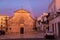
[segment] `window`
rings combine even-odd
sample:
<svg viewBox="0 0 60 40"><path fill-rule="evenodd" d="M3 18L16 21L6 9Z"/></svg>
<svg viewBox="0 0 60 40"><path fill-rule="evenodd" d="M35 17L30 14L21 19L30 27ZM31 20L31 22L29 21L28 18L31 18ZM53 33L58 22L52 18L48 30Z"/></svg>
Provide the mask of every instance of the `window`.
<svg viewBox="0 0 60 40"><path fill-rule="evenodd" d="M55 24L55 30L56 28L56 22Z"/></svg>
<svg viewBox="0 0 60 40"><path fill-rule="evenodd" d="M58 32L60 38L60 22L58 22Z"/></svg>
<svg viewBox="0 0 60 40"><path fill-rule="evenodd" d="M52 29L54 33L54 24L52 24Z"/></svg>
<svg viewBox="0 0 60 40"><path fill-rule="evenodd" d="M11 28L10 29L11 31Z"/></svg>
<svg viewBox="0 0 60 40"><path fill-rule="evenodd" d="M55 32L56 30L56 22L55 24Z"/></svg>

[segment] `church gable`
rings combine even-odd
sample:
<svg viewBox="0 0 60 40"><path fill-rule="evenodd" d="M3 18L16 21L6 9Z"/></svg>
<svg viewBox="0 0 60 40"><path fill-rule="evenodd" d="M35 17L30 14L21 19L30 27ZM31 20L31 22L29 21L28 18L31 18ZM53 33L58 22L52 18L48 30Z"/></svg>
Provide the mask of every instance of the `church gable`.
<svg viewBox="0 0 60 40"><path fill-rule="evenodd" d="M34 31L32 30L33 28L34 23L33 25L34 21L32 17L31 17L29 12L23 9L19 10L18 10L14 12L14 16L10 19L9 23L9 27L13 29L9 30L12 32L18 32L19 33L20 32L20 28L23 27L24 28L24 32L27 32Z"/></svg>
<svg viewBox="0 0 60 40"><path fill-rule="evenodd" d="M22 21L24 20L28 22L30 22L34 21L32 17L31 18L30 13L27 13L29 12L23 9L21 9L16 11L15 10L14 16L10 19L13 20L15 22L25 23Z"/></svg>
<svg viewBox="0 0 60 40"><path fill-rule="evenodd" d="M15 13L17 12L20 13L31 13L26 10L22 9L19 10L16 10Z"/></svg>

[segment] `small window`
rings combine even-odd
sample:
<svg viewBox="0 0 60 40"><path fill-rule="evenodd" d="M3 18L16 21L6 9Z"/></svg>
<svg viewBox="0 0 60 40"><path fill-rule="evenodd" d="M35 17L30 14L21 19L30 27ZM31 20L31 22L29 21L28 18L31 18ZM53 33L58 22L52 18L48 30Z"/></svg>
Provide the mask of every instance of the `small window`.
<svg viewBox="0 0 60 40"><path fill-rule="evenodd" d="M11 31L11 28L10 29Z"/></svg>

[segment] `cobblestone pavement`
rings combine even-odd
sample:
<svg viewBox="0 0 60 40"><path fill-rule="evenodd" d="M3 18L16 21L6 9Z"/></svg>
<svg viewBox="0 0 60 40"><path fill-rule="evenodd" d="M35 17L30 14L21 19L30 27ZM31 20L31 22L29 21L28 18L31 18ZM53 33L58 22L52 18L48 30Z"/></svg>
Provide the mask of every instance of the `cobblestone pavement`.
<svg viewBox="0 0 60 40"><path fill-rule="evenodd" d="M3 40L45 40L41 38L28 38L24 39L26 38L22 38L20 39L0 39Z"/></svg>
<svg viewBox="0 0 60 40"><path fill-rule="evenodd" d="M15 39L26 38L44 38L44 34L42 33L40 33L36 34L38 33L35 33L31 34L24 34L22 35L18 34L14 34L4 35L0 36L0 39Z"/></svg>
<svg viewBox="0 0 60 40"><path fill-rule="evenodd" d="M38 38L21 38L19 39L0 39L3 40L57 40L55 39L50 39Z"/></svg>
<svg viewBox="0 0 60 40"><path fill-rule="evenodd" d="M44 34L42 33L37 33L39 34L35 33L33 34L22 34L24 35L16 34L11 34L7 35L9 34L0 36L0 40L60 40L60 38L56 39L46 39L44 38Z"/></svg>

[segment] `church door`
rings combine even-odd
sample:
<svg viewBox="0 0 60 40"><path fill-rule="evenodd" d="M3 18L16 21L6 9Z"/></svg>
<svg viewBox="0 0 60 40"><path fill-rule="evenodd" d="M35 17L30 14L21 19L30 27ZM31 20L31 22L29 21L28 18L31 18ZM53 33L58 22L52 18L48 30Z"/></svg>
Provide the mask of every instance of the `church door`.
<svg viewBox="0 0 60 40"><path fill-rule="evenodd" d="M24 27L20 28L20 34L24 34L24 28L22 28Z"/></svg>

